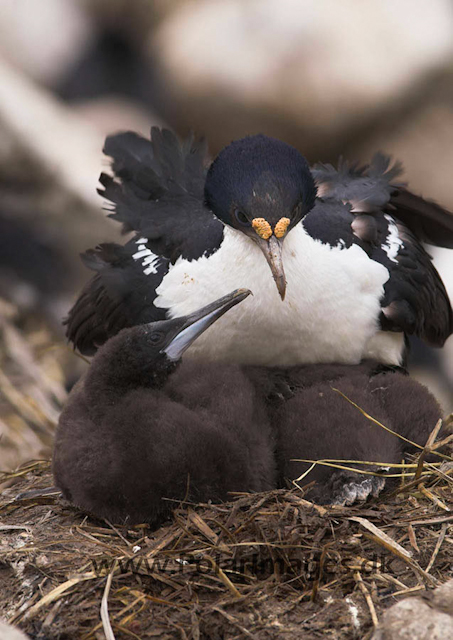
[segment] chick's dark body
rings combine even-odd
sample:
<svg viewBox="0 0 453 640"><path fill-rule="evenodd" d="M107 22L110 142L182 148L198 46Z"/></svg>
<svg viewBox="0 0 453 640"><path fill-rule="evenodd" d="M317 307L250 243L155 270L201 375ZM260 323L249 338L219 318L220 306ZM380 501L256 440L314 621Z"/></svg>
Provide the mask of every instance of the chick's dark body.
<svg viewBox="0 0 453 640"><path fill-rule="evenodd" d="M425 445L429 435L442 413L439 404L426 387L412 379L401 370L387 369L372 361L366 361L356 366L332 364L309 365L273 371L273 389L278 391L272 396L269 412L275 431L275 451L279 485L283 487L287 480L294 480L307 471L312 464L300 460L341 460L377 462L373 466L345 463L349 467L375 472L387 463L399 463L408 452L415 453L416 449L367 418L343 396L347 397L370 416L386 427L421 446ZM303 485L315 480L316 484L309 492L308 497L322 503L337 502L351 502L358 498L378 493L385 485L380 479L316 464L300 484ZM258 368L254 373L268 380L270 373ZM394 482L387 480L385 486L389 489Z"/></svg>
<svg viewBox="0 0 453 640"><path fill-rule="evenodd" d="M255 391L238 367L218 367L214 364L197 365L190 362L180 364L181 357L188 346L225 313L249 296L250 291L242 289L231 293L187 316L126 329L110 340L99 351L86 374L73 390L60 418L55 440L53 466L55 481L65 497L81 508L98 516L116 521L159 523L175 505L174 501L189 500L201 501L226 499L230 490L260 491L272 488L275 483L272 436L264 405L255 401Z"/></svg>
<svg viewBox="0 0 453 640"><path fill-rule="evenodd" d="M384 425L423 446L440 415L439 406L426 388L399 372L376 373L376 363L367 362L355 367L344 365L313 365L283 369L195 362L188 359L178 366L166 364L157 376L145 371L149 365L143 360L141 381L136 381L137 360L134 356L129 370L122 362L116 383L108 366L93 367L74 390L62 414L56 438L53 467L56 482L66 497L84 510L116 522L148 522L157 526L180 501L224 501L234 491L264 491L283 486L301 475L311 465L296 460L339 459L387 463L400 462L407 448L399 439L373 424L333 389L338 389ZM317 465L301 483L317 482L308 496L320 502L351 502L382 490L384 481ZM100 350L96 363L106 365L115 352L115 341L121 341L126 330Z"/></svg>
<svg viewBox="0 0 453 640"><path fill-rule="evenodd" d="M99 391L88 374L73 393L62 415L55 445L54 470L57 485L61 487L65 496L79 506L99 516L118 521L157 523L184 499L190 501L227 500L229 491L264 491L273 488L276 482L272 431L264 403L257 401L255 388L245 373L237 366L201 365L187 361L174 371L162 388L132 387L123 394L113 394L109 401L99 406L94 397Z"/></svg>

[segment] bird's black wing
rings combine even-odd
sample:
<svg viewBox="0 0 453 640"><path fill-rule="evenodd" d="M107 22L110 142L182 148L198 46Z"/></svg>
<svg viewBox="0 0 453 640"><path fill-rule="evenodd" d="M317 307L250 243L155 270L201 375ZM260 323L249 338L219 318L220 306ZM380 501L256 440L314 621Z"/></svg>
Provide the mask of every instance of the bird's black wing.
<svg viewBox="0 0 453 640"><path fill-rule="evenodd" d="M388 204L392 193L403 185L399 183L394 180L402 173L402 166L398 162L391 166L391 159L387 156L379 153L374 156L370 165L359 166L357 163L351 164L341 158L337 168L332 165L319 163L313 167L312 173L317 184L319 196L331 198L335 200L349 203L354 211L367 212L379 211Z"/></svg>
<svg viewBox="0 0 453 640"><path fill-rule="evenodd" d="M402 243L394 260L390 261L381 246L373 251L372 258L383 263L389 269L390 277L384 287L384 296L381 302L381 325L383 329L395 331L402 330L407 334L414 334L433 346L442 346L446 340L453 332L453 314L451 304L443 283L428 254L413 232L399 220L394 217L393 222Z"/></svg>
<svg viewBox="0 0 453 640"><path fill-rule="evenodd" d="M220 246L223 236L223 224L204 206L204 186L206 174L206 149L204 143L196 144L192 135L182 143L171 131L152 127L150 141L132 132L122 133L107 137L103 152L112 158L113 178L103 173L100 179L103 188L98 192L113 204L113 213L109 216L122 223L124 232L133 230L148 239L148 245L155 254L167 258L173 263L180 257L193 260L213 252Z"/></svg>
<svg viewBox="0 0 453 640"><path fill-rule="evenodd" d="M317 164L311 171L317 183L319 195L350 203L355 212L371 212L386 211L403 222L415 235L420 241L446 248L453 248L453 214L433 201L427 200L407 190L404 183L394 181L403 171L401 163L397 162L392 166L390 157L378 152L369 165L360 166L341 160L337 169L328 164Z"/></svg>
<svg viewBox="0 0 453 640"><path fill-rule="evenodd" d="M384 265L389 270L389 278L384 287L384 295L381 301L382 310L380 320L382 329L415 334L434 346L441 346L453 331L453 314L446 290L428 255L417 236L420 231L423 240L434 241L439 234L439 245L448 247L453 238L453 217L440 207L411 194L393 180L402 172L399 163L392 167L389 158L379 154L374 157L370 166L358 167L341 162L338 170L330 165L318 165L312 170L321 195L312 211L304 218L303 223L310 235L333 246L348 247L356 243L374 260ZM437 226L432 229L427 221L432 218L436 219ZM408 206L412 202L417 204L417 214ZM404 209L397 206L398 198L406 204Z"/></svg>
<svg viewBox="0 0 453 640"><path fill-rule="evenodd" d="M392 192L389 202L389 208L397 218L406 224L416 235L419 240L436 246L453 249L453 214L433 201L427 200L409 191L402 186Z"/></svg>
<svg viewBox="0 0 453 640"><path fill-rule="evenodd" d="M109 338L123 328L164 318L165 310L155 307L156 290L172 263L181 257L191 260L213 253L220 245L223 237L223 225L204 205L204 187L206 172L206 151L204 143L196 144L192 136L181 143L171 131L152 127L150 141L131 131L107 137L104 149L105 154L111 157L114 177L102 173L100 180L103 187L99 192L114 205L110 217L121 223L124 232L136 231L137 235L125 245L105 244L84 254L82 261L97 274L87 283L65 321L67 338L83 353L90 355Z"/></svg>
<svg viewBox="0 0 453 640"><path fill-rule="evenodd" d="M112 243L103 244L98 247L83 254L82 258L87 267L97 273L85 286L65 320L67 337L81 353L92 356L101 345L124 328L144 323L165 319L167 310L153 306L157 288L168 270L169 263L168 259L155 256L146 245L144 238L135 237L124 246Z"/></svg>

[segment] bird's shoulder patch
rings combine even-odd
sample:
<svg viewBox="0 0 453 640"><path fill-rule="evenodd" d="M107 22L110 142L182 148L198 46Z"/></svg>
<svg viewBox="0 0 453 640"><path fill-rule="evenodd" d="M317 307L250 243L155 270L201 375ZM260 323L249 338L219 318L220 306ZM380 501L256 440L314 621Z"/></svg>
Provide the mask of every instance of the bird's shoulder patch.
<svg viewBox="0 0 453 640"><path fill-rule="evenodd" d="M84 253L82 259L85 265L96 273L85 286L64 322L68 338L80 352L86 355L93 355L99 346L118 333L121 329L139 324L165 319L167 310L153 306L157 295L155 291L169 270L169 260L152 253L142 237L136 237L123 246L113 243L105 243Z"/></svg>

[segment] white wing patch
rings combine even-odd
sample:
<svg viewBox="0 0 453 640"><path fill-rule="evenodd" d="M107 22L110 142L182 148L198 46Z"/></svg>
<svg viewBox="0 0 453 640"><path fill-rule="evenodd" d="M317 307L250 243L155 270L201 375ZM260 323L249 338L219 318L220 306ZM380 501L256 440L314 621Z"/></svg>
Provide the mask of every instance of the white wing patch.
<svg viewBox="0 0 453 640"><path fill-rule="evenodd" d="M157 270L158 262L160 258L151 251L146 245L149 239L145 238L141 238L136 241L136 243L138 246L138 251L132 255L134 260L139 260L142 258L144 258L141 264L143 267L147 267L143 271L145 275L156 274Z"/></svg>
<svg viewBox="0 0 453 640"><path fill-rule="evenodd" d="M399 251L404 245L403 241L400 239L397 226L395 222L391 216L387 214L384 214L387 221L389 225L388 230L389 232L386 241L382 246L382 248L386 253L389 259L394 262L397 263L396 257Z"/></svg>

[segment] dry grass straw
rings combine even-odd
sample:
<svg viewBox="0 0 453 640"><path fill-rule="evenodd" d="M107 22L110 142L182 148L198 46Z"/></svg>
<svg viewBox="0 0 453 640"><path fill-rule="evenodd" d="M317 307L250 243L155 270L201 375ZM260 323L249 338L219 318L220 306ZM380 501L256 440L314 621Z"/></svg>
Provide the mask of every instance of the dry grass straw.
<svg viewBox="0 0 453 640"><path fill-rule="evenodd" d="M65 369L79 366L79 362L62 339L57 343L42 318L29 316L23 317L15 307L0 298L0 469L10 469L29 459L50 455L53 435L61 408L67 397L65 386Z"/></svg>
<svg viewBox="0 0 453 640"><path fill-rule="evenodd" d="M40 630L51 640L64 631L86 640L98 637L101 629L107 638L141 638L151 634L166 638L281 637L283 627L287 638L300 638L301 631L329 638L348 638L359 628L363 638L375 627L383 611L397 598L436 586L448 578L453 557L452 517L440 505L453 509L450 468L424 463L422 474L390 495L362 506L324 508L308 502L299 489L273 491L265 494L239 494L226 504L175 505L174 520L154 532L146 526L127 527L91 519L63 501L58 494L39 490L52 484L48 463L36 462L1 477L5 481L16 483L5 491L0 506L0 527L2 532L0 588L4 594L0 614L29 632ZM413 478L419 469L417 458L409 466Z"/></svg>

